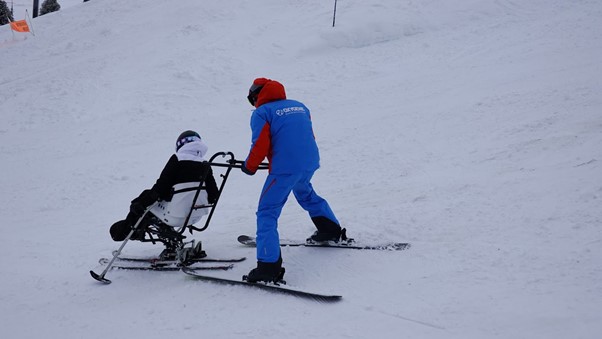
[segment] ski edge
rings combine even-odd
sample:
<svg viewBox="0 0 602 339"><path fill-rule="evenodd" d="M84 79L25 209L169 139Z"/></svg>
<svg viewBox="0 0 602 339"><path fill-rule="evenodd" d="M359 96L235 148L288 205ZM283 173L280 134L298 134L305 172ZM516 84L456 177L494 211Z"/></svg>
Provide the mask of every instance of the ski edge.
<svg viewBox="0 0 602 339"><path fill-rule="evenodd" d="M133 262L152 263L156 265L165 265L178 263L178 260L162 260L158 258L150 257L147 258L143 257L117 257L116 261L129 262ZM192 259L191 264L204 263L237 263L246 260L246 257L240 257L238 258L205 258L193 260ZM106 258L100 258L99 261L100 264L104 264L108 263L112 259Z"/></svg>
<svg viewBox="0 0 602 339"><path fill-rule="evenodd" d="M358 245L328 244L329 243L321 244L311 244L300 242L293 242L289 240L281 240L280 247L309 247L332 248L341 248L363 250L372 250L395 251L405 250L411 247L411 243L392 243L380 245ZM243 245L252 247L256 246L255 238L247 235L240 235L237 239L239 243L243 244Z"/></svg>
<svg viewBox="0 0 602 339"><path fill-rule="evenodd" d="M210 266L188 266L184 267L176 266L136 266L114 265L113 264L112 269L132 270L147 271L179 271L185 268L191 271L217 270L228 270L234 267L233 263L228 265Z"/></svg>
<svg viewBox="0 0 602 339"><path fill-rule="evenodd" d="M251 288L256 288L267 291L307 299L323 302L336 302L342 300L342 296L337 295L322 294L287 288L281 286L262 284L264 283L251 283L244 281L232 280L232 279L209 276L198 274L198 273L183 267L182 272L196 279L211 282L217 284L225 284L235 286L245 286Z"/></svg>

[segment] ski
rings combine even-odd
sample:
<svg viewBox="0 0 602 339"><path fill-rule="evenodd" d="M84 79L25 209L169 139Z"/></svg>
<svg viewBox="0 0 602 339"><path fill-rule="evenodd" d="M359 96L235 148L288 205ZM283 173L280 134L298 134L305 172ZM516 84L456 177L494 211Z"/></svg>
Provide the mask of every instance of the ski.
<svg viewBox="0 0 602 339"><path fill-rule="evenodd" d="M236 280L211 276L203 275L191 270L187 267L183 267L182 272L196 279L220 284L244 286L251 288L256 288L271 292L290 295L292 296L324 302L333 302L341 300L343 296L337 295L329 295L309 292L283 287L282 285L262 283L251 283L241 280Z"/></svg>
<svg viewBox="0 0 602 339"><path fill-rule="evenodd" d="M233 268L233 264L224 265L208 266L178 266L174 265L158 266L151 265L139 266L135 266L121 265L117 264L112 266L112 268L128 270L134 270L157 271L178 271L184 268L191 271L206 270L228 270Z"/></svg>
<svg viewBox="0 0 602 339"><path fill-rule="evenodd" d="M366 245L356 244L355 241L342 241L337 243L333 242L312 243L292 241L293 240L280 239L280 246L285 247L289 246L292 247L311 247L334 248L341 248L363 250L374 250L397 251L409 249L411 245L408 243L403 243L395 242L377 245ZM252 247L256 247L256 241L255 237L244 235L240 235L238 238L238 242L244 245Z"/></svg>
<svg viewBox="0 0 602 339"><path fill-rule="evenodd" d="M117 257L117 261L140 262L149 263L157 265L163 265L176 264L180 262L176 260L163 260L159 258L155 257ZM190 264L199 263L233 263L245 261L247 257L241 257L239 258L209 258L191 259L188 261ZM99 261L100 264L106 264L111 260L108 258L100 258Z"/></svg>

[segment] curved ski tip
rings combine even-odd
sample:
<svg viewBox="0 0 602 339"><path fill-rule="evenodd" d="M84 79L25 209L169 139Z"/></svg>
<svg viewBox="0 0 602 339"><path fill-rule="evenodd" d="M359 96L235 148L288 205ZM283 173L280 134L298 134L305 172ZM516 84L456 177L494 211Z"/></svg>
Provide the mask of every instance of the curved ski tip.
<svg viewBox="0 0 602 339"><path fill-rule="evenodd" d="M405 250L410 249L412 245L409 243L401 243L398 247L399 250Z"/></svg>
<svg viewBox="0 0 602 339"><path fill-rule="evenodd" d="M342 300L342 296L338 295L333 295L335 296L328 296L330 297L326 300L323 301L327 302L335 302L340 301Z"/></svg>
<svg viewBox="0 0 602 339"><path fill-rule="evenodd" d="M237 239L240 242L246 242L250 240L253 240L253 238L247 235L239 235Z"/></svg>
<svg viewBox="0 0 602 339"><path fill-rule="evenodd" d="M316 295L314 296L309 296L309 298L313 299L319 302L325 303L329 303L338 302L342 300L342 296L338 295Z"/></svg>
<svg viewBox="0 0 602 339"><path fill-rule="evenodd" d="M111 282L111 281L105 278L103 277L105 276L101 276L94 272L95 271L90 270L90 275L96 280L105 284L110 284Z"/></svg>

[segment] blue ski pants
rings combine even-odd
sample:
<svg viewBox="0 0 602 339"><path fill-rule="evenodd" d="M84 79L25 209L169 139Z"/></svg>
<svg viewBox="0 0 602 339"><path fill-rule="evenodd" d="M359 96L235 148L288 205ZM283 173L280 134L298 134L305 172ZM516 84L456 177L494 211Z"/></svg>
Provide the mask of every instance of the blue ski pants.
<svg viewBox="0 0 602 339"><path fill-rule="evenodd" d="M325 217L337 223L339 223L326 200L317 195L312 186L310 181L315 171L308 171L294 174L269 174L265 181L259 201L257 212L257 230L256 234L257 246L257 260L263 262L276 262L280 256L280 244L278 230L278 219L290 193L292 191L297 201L302 208L309 213L309 217Z"/></svg>

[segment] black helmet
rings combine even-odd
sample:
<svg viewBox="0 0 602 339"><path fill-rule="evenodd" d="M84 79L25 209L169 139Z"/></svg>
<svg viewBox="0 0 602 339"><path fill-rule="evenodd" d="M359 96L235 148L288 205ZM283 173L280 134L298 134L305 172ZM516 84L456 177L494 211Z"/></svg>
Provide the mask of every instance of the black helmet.
<svg viewBox="0 0 602 339"><path fill-rule="evenodd" d="M183 146L189 142L201 140L201 139L200 135L196 132L191 130L187 130L187 131L182 132L179 136L176 141L176 152Z"/></svg>

